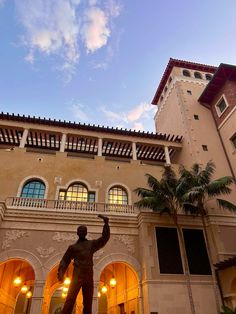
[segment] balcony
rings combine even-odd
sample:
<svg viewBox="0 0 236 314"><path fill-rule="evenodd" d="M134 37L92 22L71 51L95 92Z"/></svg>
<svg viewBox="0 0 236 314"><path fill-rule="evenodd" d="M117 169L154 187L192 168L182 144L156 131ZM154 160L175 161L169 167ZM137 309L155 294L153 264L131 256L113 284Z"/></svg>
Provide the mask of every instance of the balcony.
<svg viewBox="0 0 236 314"><path fill-rule="evenodd" d="M64 213L93 213L97 214L101 213L118 214L118 215L123 214L127 215L136 216L138 212L133 205L108 204L108 203L83 202L74 201L58 200L39 199L32 198L11 197L6 199L6 206L8 209L31 210L36 211L34 210L49 211Z"/></svg>

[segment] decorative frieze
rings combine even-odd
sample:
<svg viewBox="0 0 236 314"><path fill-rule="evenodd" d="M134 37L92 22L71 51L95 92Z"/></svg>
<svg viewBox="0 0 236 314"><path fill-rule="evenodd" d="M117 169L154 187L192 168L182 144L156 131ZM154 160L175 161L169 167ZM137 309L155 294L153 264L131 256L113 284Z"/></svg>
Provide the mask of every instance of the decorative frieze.
<svg viewBox="0 0 236 314"><path fill-rule="evenodd" d="M135 252L135 248L134 241L133 237L132 237L128 235L116 235L118 236L114 236L113 239L115 241L123 243L126 247L128 251L132 254L136 253Z"/></svg>
<svg viewBox="0 0 236 314"><path fill-rule="evenodd" d="M50 256L55 250L55 248L53 247L46 248L38 247L37 246L36 251L40 254L38 255L42 258L46 258Z"/></svg>
<svg viewBox="0 0 236 314"><path fill-rule="evenodd" d="M24 237L28 237L29 236L29 232L28 231L20 230L8 230L10 231L6 231L5 237L2 243L2 250L10 248L13 241L15 241L20 238Z"/></svg>
<svg viewBox="0 0 236 314"><path fill-rule="evenodd" d="M75 233L59 232L55 232L53 236L52 235L52 240L57 242L76 241L78 240L78 235ZM87 239L91 240L91 236L89 235L88 234Z"/></svg>

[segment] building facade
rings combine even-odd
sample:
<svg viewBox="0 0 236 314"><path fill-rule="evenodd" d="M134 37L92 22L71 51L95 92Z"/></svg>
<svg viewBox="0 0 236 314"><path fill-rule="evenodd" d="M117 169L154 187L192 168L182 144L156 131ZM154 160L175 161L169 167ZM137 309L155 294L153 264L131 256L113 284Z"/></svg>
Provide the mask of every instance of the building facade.
<svg viewBox="0 0 236 314"><path fill-rule="evenodd" d="M183 248L180 244L173 221L168 216L155 213L147 209L140 210L133 205L138 199L134 189L147 186L145 174L149 173L159 178L166 163L177 170L180 164L190 166L195 162L204 164L212 158L217 166L216 176L235 175L236 164L235 157L235 108L236 88L234 84L234 67L221 64L218 68L171 59L167 67L153 100L158 109L155 119L157 133L148 133L30 117L0 113L0 158L1 162L0 185L0 313L33 313L54 314L59 313L64 301L62 294L66 294L67 285L59 283L56 276L58 264L67 247L77 239L76 230L78 225L86 223L90 239L100 237L103 223L96 217L100 212L110 217L111 237L107 245L94 256L94 288L93 313L108 314L190 313L209 314L217 313L222 300L230 306L236 306L236 268L234 260L236 253L236 215L218 208L214 201L209 203L209 214L207 218L207 228L211 250L218 276L218 290L209 265L201 218L180 214L179 218L188 254L190 281L183 267ZM82 314L82 297L80 293L73 312ZM235 192L227 198L236 203ZM69 279L72 273L72 264L66 274ZM191 294L195 310L191 308ZM102 293L104 285L108 291ZM21 290L25 285L27 292Z"/></svg>

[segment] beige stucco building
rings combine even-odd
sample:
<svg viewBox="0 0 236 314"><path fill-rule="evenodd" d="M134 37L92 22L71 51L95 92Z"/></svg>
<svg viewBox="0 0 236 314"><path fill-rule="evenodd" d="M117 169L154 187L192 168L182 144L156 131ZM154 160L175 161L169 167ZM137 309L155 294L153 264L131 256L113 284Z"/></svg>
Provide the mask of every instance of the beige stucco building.
<svg viewBox="0 0 236 314"><path fill-rule="evenodd" d="M189 167L195 162L204 164L212 158L217 167L216 177L230 175L235 177L236 161L236 105L235 67L226 65L215 67L170 59L152 103L158 106L155 122L157 133L148 133L30 117L0 113L0 158L1 162L0 185L0 313L58 313L64 301L62 297L62 286L56 279L57 266L67 247L77 239L76 232L78 224L87 224L90 239L100 237L103 223L96 217L100 213L110 216L111 238L107 245L94 256L94 290L93 313L105 314L194 313L189 296L191 292L196 314L216 314L222 300L231 306L236 306L236 215L218 208L214 201L209 203L207 222L208 234L220 288L216 289L207 256L201 219L181 214L179 218L187 249L190 274L190 283L182 266L183 249L179 243L175 227L171 219L167 216L136 208L134 204L138 199L134 192L134 188L147 186L145 174L149 173L159 178L165 164L171 164L176 170L181 163ZM75 309L75 313L82 313L82 299L80 294ZM20 291L24 284L33 294L29 299ZM236 204L235 187L228 199ZM18 276L23 281L17 285L12 282ZM98 295L104 285L108 288L105 294ZM117 280L115 287L111 287L110 281L113 277ZM71 277L72 265L66 276Z"/></svg>

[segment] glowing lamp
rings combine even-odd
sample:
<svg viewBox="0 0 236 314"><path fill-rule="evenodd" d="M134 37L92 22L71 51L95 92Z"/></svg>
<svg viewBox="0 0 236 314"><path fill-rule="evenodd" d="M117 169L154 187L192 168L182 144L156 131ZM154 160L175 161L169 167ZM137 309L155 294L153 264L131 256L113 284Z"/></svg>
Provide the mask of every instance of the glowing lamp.
<svg viewBox="0 0 236 314"><path fill-rule="evenodd" d="M115 287L117 283L115 278L113 276L110 281L110 285L113 289Z"/></svg>
<svg viewBox="0 0 236 314"><path fill-rule="evenodd" d="M26 294L26 298L28 298L28 299L32 297L32 292L30 291L29 290Z"/></svg>
<svg viewBox="0 0 236 314"><path fill-rule="evenodd" d="M107 291L108 290L105 284L104 284L101 290L104 295Z"/></svg>
<svg viewBox="0 0 236 314"><path fill-rule="evenodd" d="M14 279L13 284L14 282L14 286L18 287L22 282L22 280L20 276L18 276Z"/></svg>
<svg viewBox="0 0 236 314"><path fill-rule="evenodd" d="M28 287L24 284L21 289L21 291L24 295L28 290Z"/></svg>
<svg viewBox="0 0 236 314"><path fill-rule="evenodd" d="M101 292L99 290L97 296L98 294L98 298L102 297L101 296Z"/></svg>
<svg viewBox="0 0 236 314"><path fill-rule="evenodd" d="M62 292L64 293L62 293L62 298L66 298L67 297L67 293Z"/></svg>
<svg viewBox="0 0 236 314"><path fill-rule="evenodd" d="M69 277L66 277L64 281L64 285L68 286L69 284L70 286L71 281Z"/></svg>
<svg viewBox="0 0 236 314"><path fill-rule="evenodd" d="M62 291L65 293L67 293L69 288L67 287L63 287Z"/></svg>

